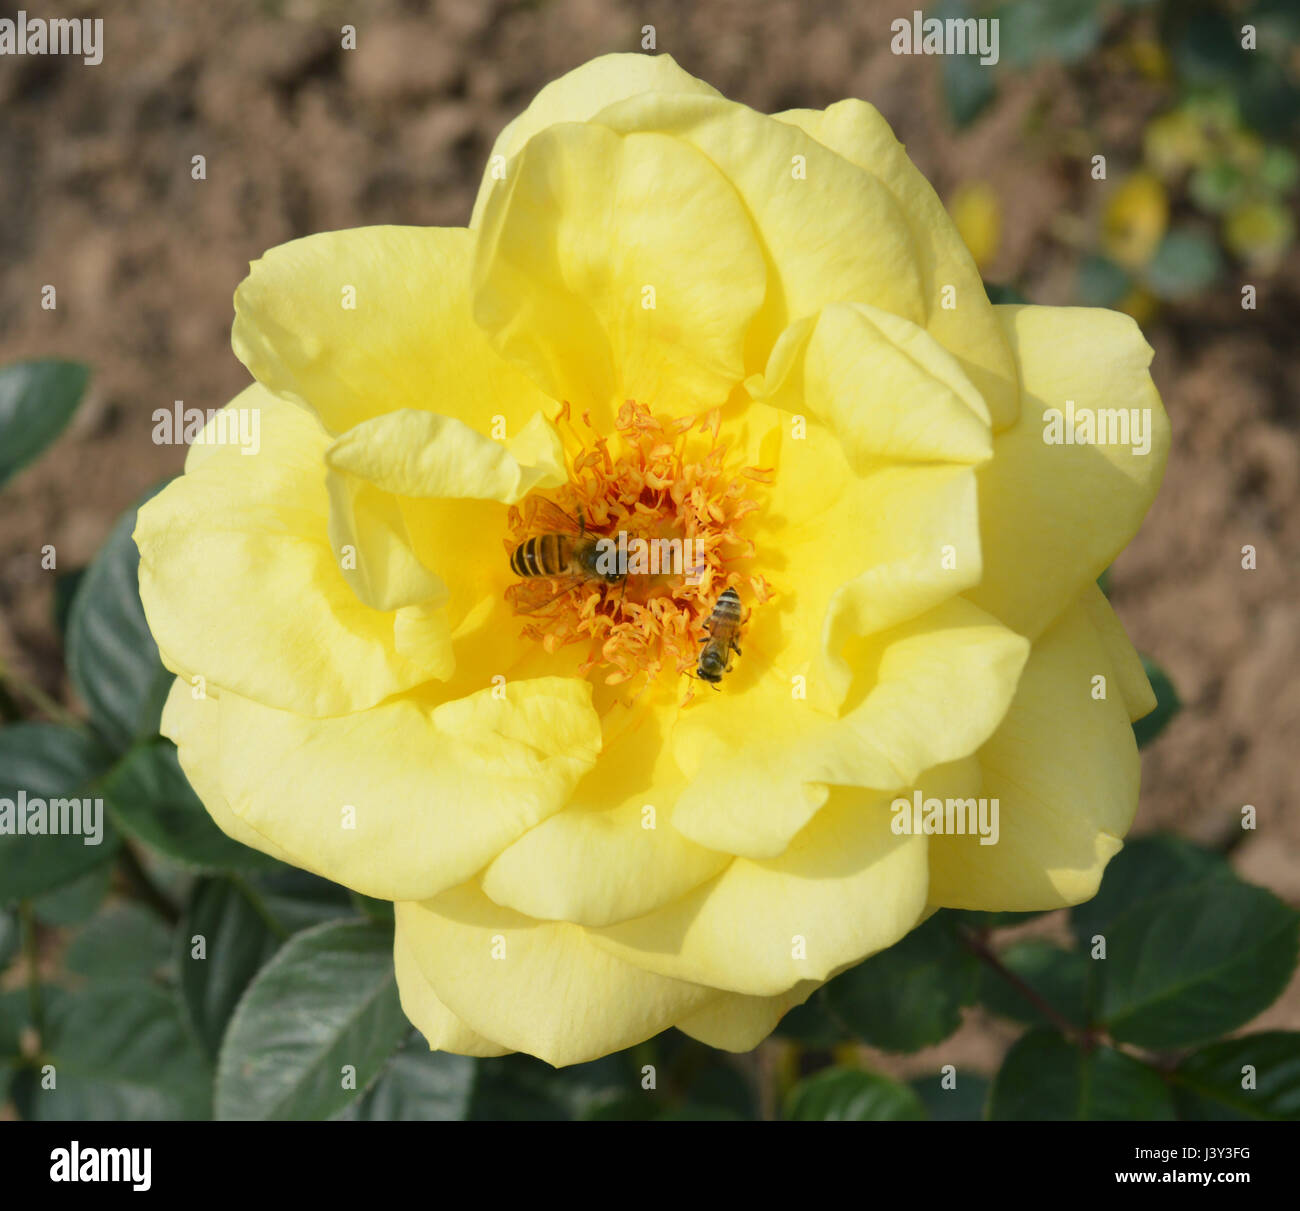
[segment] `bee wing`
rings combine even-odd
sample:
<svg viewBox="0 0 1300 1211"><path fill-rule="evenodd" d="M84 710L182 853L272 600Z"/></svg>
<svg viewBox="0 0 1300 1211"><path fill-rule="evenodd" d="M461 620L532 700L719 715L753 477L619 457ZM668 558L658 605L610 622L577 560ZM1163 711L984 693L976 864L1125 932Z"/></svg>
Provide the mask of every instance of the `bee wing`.
<svg viewBox="0 0 1300 1211"><path fill-rule="evenodd" d="M583 584L583 579L575 575L562 575L555 577L542 577L518 581L507 588L505 594L508 602L518 615L535 613Z"/></svg>
<svg viewBox="0 0 1300 1211"><path fill-rule="evenodd" d="M530 511L526 514L528 529L534 532L553 532L576 535L582 533L583 528L579 521L572 517L558 505L542 497L535 497L530 499L528 507Z"/></svg>

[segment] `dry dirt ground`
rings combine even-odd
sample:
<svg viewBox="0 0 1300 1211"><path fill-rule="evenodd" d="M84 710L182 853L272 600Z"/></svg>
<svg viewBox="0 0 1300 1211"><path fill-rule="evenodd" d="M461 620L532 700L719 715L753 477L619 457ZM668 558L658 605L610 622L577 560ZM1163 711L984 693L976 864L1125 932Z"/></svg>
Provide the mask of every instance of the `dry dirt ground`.
<svg viewBox="0 0 1300 1211"><path fill-rule="evenodd" d="M989 181L1005 209L1005 239L989 277L1016 281L1033 302L1069 303L1075 252L1061 233L1094 226L1102 189L1078 167L1082 156L1103 149L1116 165L1133 164L1149 97L1104 56L1072 76L1050 65L1005 85L997 103L969 132L954 134L941 107L934 61L890 55L887 25L914 4L722 1L630 4L595 0L451 0L430 5L297 0L208 4L141 0L105 9L106 58L98 68L53 58L0 61L0 360L55 354L86 360L95 371L88 402L54 451L8 487L0 504L0 656L58 695L66 692L38 548L54 542L63 569L91 558L117 514L150 484L180 469L182 450L152 445L150 412L177 399L205 408L221 405L247 381L228 344L233 289L265 248L311 232L368 224L464 224L493 136L543 83L597 53L639 49L642 25L654 24L659 48L733 97L767 111L861 95L881 109L943 196L968 179ZM1167 827L1208 843L1233 835L1242 803L1258 807L1259 828L1232 851L1240 872L1300 904L1300 817L1294 806L1300 714L1298 359L1296 257L1260 287L1259 310L1242 313L1233 275L1214 293L1150 321L1155 377L1173 422L1174 444L1164 488L1140 535L1114 567L1113 600L1135 643L1169 670L1187 708L1146 755L1138 832ZM974 1017L956 1044L964 1055L991 1058L1006 1044L999 1031ZM1300 984L1265 1019L1300 1027ZM339 47L344 22L358 26L357 50ZM40 309L44 284L57 285L58 310ZM63 0L55 15L94 14L77 0ZM1241 569L1242 545L1258 548L1258 570ZM207 156L207 180L190 178L193 155Z"/></svg>

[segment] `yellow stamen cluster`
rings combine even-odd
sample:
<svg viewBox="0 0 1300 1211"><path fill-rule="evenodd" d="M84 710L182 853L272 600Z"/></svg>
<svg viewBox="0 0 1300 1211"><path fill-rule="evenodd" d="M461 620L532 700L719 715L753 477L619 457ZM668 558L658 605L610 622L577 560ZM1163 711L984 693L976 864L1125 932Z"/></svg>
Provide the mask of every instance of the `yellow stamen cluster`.
<svg viewBox="0 0 1300 1211"><path fill-rule="evenodd" d="M755 467L733 468L720 435L720 413L711 411L697 427L694 416L662 421L644 405L628 400L619 411L613 440L597 433L584 413L582 433L571 423L567 403L558 420L568 451L570 481L552 493L550 503L572 519L571 533L584 525L587 538L627 536L629 542L680 539L693 565L687 569L629 574L620 585L587 580L575 584L560 577L513 585L506 595L517 612L528 619L523 632L553 652L566 643L591 641L581 672L609 665L605 683L618 684L644 674L648 685L666 667L683 674L694 667L705 625L719 595L726 587L747 584L755 602L768 601L772 593L764 577L737 571L736 564L754 557L754 543L741 533L743 520L760 506L748 494L754 484L769 483L772 473ZM555 527L545 503L532 496L509 512L507 549Z"/></svg>

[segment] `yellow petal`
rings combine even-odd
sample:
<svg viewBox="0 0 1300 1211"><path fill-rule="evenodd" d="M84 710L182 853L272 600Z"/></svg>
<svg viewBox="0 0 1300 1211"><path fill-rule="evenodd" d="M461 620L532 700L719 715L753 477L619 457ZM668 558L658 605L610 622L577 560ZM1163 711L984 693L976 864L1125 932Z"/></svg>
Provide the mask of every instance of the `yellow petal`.
<svg viewBox="0 0 1300 1211"><path fill-rule="evenodd" d="M678 137L703 151L741 196L767 255L771 280L766 303L750 334L748 363L752 371L760 370L778 335L795 319L814 314L833 301L865 302L924 326L931 307L920 272L917 244L903 206L880 180L842 158L799 129L720 98L674 94L644 94L610 105L595 120L619 132L658 131Z"/></svg>
<svg viewBox="0 0 1300 1211"><path fill-rule="evenodd" d="M1140 765L1129 716L1106 638L1093 626L1089 607L1076 602L1035 642L1006 719L978 754L983 788L975 793L999 800L999 835L996 844L981 845L975 836L930 836L930 899L938 906L995 911L1031 911L1080 903L1095 894L1106 863L1119 849L1137 808ZM1106 698L1093 698L1096 676L1106 677Z"/></svg>
<svg viewBox="0 0 1300 1211"><path fill-rule="evenodd" d="M796 125L842 157L885 184L905 214L927 304L925 327L960 363L987 403L996 430L1016 421L1019 391L1015 361L993 315L976 265L933 188L908 157L879 111L866 102L849 98L822 111L796 110L776 115L779 119ZM952 286L953 307L943 306L943 290Z"/></svg>
<svg viewBox="0 0 1300 1211"><path fill-rule="evenodd" d="M330 469L361 478L394 495L418 498L458 498L492 500L512 505L534 490L554 488L568 481L562 443L553 425L538 412L510 442L505 444L484 436L458 418L404 408L363 422L337 438L326 454Z"/></svg>
<svg viewBox="0 0 1300 1211"><path fill-rule="evenodd" d="M443 1005L422 973L410 947L406 932L397 928L394 937L394 965L401 1007L406 1016L422 1034L432 1050L478 1057L492 1057L508 1054L509 1050L472 1031Z"/></svg>
<svg viewBox="0 0 1300 1211"><path fill-rule="evenodd" d="M808 701L825 711L838 712L850 678L842 653L850 638L875 633L915 617L978 584L982 571L975 471L963 463L873 464L869 471L854 473L842 444L821 424L810 418L801 431L781 435L775 456L775 479L755 525L756 563L778 593L775 602L757 605L744 629L744 648L763 660L741 660L728 685L743 684L766 663L786 679L804 677Z"/></svg>
<svg viewBox="0 0 1300 1211"><path fill-rule="evenodd" d="M221 786L221 756L219 746L219 706L216 696L205 688L203 698L194 697L196 687L185 677L178 677L171 687L161 717L160 732L176 743L179 762L188 781L219 828L232 839L281 861L294 863L291 856L236 815L231 808Z"/></svg>
<svg viewBox="0 0 1300 1211"><path fill-rule="evenodd" d="M1162 477L1169 446L1169 423L1147 369L1153 354L1134 322L1123 315L1098 308L996 307L1020 366L1023 385L1021 416L1014 427L997 435L993 459L978 470L984 576L969 598L1022 634L1035 638L1129 543L1153 500ZM1136 410L1150 448L1141 454L1142 444L1048 444L1053 409L1065 416L1067 400L1094 416L1101 410Z"/></svg>
<svg viewBox="0 0 1300 1211"><path fill-rule="evenodd" d="M379 487L357 476L329 470L325 476L330 504L329 535L332 550L339 553L341 574L363 605L382 611L392 611L411 606L445 606L449 594L445 582L418 559L399 501ZM436 667L430 674L444 679L452 669L450 643L445 643L437 654Z"/></svg>
<svg viewBox="0 0 1300 1211"><path fill-rule="evenodd" d="M748 1052L764 1040L791 1009L804 1003L820 985L818 981L805 981L778 995L769 997L756 997L737 994L724 994L701 1010L696 1011L676 1023L679 1030L708 1046L732 1052Z"/></svg>
<svg viewBox="0 0 1300 1211"><path fill-rule="evenodd" d="M567 480L562 446L553 425L539 412L507 443L493 441L456 418L404 408L363 422L336 439L327 452L331 542L335 550L353 554L343 565L344 576L362 601L380 610L420 605L431 648L441 640L442 647L427 654L431 677L447 678L453 666L449 632L484 595L486 588L474 565L487 560L506 568L493 537L506 531L506 510L492 508L488 502L514 503L535 489L553 488ZM440 611L454 593L451 613ZM466 525L466 513L475 515L474 524ZM473 548L465 550L465 538L473 538Z"/></svg>
<svg viewBox="0 0 1300 1211"><path fill-rule="evenodd" d="M650 1038L718 995L711 989L659 976L622 961L591 941L588 931L572 924L538 922L492 903L470 884L421 903L397 903L396 927L440 1001L473 1031L512 1049L532 1054L557 1067L591 1060Z"/></svg>
<svg viewBox="0 0 1300 1211"><path fill-rule="evenodd" d="M601 56L582 65L546 85L523 112L506 126L495 142L474 207L470 228L478 227L489 195L498 182L509 178L508 163L535 133L560 122L586 122L611 103L644 92L676 92L720 96L712 87L681 69L670 55L622 53Z"/></svg>
<svg viewBox="0 0 1300 1211"><path fill-rule="evenodd" d="M365 606L348 586L330 542L323 460L329 438L311 415L254 384L228 406L255 409L260 419L260 451L247 457L236 446L215 446L140 510L134 537L141 554L139 584L146 616L168 669L202 675L210 686L277 708L318 716L361 710L438 675L441 651L403 652L395 643L396 614Z"/></svg>
<svg viewBox="0 0 1300 1211"><path fill-rule="evenodd" d="M235 295L234 351L256 378L281 396L314 410L330 433L340 433L368 419L402 408L429 410L457 418L486 433L496 415L503 417L509 434L517 433L548 400L494 352L470 314L469 285L474 236L462 228L370 227L312 235L272 249L255 262Z"/></svg>
<svg viewBox="0 0 1300 1211"><path fill-rule="evenodd" d="M904 319L862 304L834 304L790 327L777 342L756 397L793 414L813 413L837 435L856 468L865 470L873 459L977 463L987 460L993 451L988 408L955 359L926 331Z"/></svg>
<svg viewBox="0 0 1300 1211"><path fill-rule="evenodd" d="M926 837L894 835L890 830L889 795L837 787L827 804L778 857L763 862L737 857L722 874L678 900L649 915L590 932L595 940L620 958L660 974L754 996L775 996L807 981L822 981L843 966L893 944L915 925L926 904Z"/></svg>
<svg viewBox="0 0 1300 1211"><path fill-rule="evenodd" d="M492 194L483 214L475 265L474 314L503 354L517 363L553 398L572 401L578 414L594 408L605 421L625 399L636 399L666 413L687 413L722 404L745 374L743 343L750 321L764 298L766 276L762 257L741 201L706 157L685 143L656 134L618 135L602 126L562 124L534 136L512 164L510 180Z"/></svg>
<svg viewBox="0 0 1300 1211"><path fill-rule="evenodd" d="M221 786L232 809L243 821L291 853L296 863L362 893L382 899L421 899L463 881L529 828L564 806L581 776L594 764L601 742L589 684L568 678L543 678L484 689L468 697L431 707L405 697L356 714L321 721L271 710L225 694L220 703Z"/></svg>
<svg viewBox="0 0 1300 1211"><path fill-rule="evenodd" d="M672 737L677 762L691 779L674 812L673 825L700 845L754 858L774 858L825 804L830 786L863 786L892 791L911 786L925 769L970 755L996 730L1010 703L1030 645L1026 641L958 598L906 624L850 646L847 660L856 673L842 717L829 717L794 697L791 685L777 674L711 697L685 711Z"/></svg>
<svg viewBox="0 0 1300 1211"><path fill-rule="evenodd" d="M606 744L596 765L578 784L566 809L542 822L508 847L482 872L482 890L493 901L528 916L599 926L639 916L660 907L717 874L728 862L727 856L694 844L671 826L673 805L684 783L663 737L663 718L647 711L638 726L628 728Z"/></svg>
<svg viewBox="0 0 1300 1211"><path fill-rule="evenodd" d="M1155 709L1157 701L1139 656L1104 593L1096 583L1092 581L1081 593L1079 603L1087 610L1090 621L1102 640L1114 671L1114 681L1127 709L1131 721L1136 721Z"/></svg>

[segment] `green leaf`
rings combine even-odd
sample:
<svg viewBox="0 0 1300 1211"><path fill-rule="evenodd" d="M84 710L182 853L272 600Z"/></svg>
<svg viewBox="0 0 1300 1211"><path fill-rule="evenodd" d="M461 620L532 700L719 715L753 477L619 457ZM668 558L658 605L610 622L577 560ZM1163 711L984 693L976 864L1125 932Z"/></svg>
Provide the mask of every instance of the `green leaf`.
<svg viewBox="0 0 1300 1211"><path fill-rule="evenodd" d="M879 1074L841 1067L829 1067L796 1084L787 1097L784 1118L794 1121L921 1121L927 1118L924 1103L914 1090Z"/></svg>
<svg viewBox="0 0 1300 1211"><path fill-rule="evenodd" d="M273 869L248 875L248 885L259 897L271 916L281 924L286 933L294 933L331 921L356 917L357 909L349 891L339 885L302 870L279 864Z"/></svg>
<svg viewBox="0 0 1300 1211"><path fill-rule="evenodd" d="M17 912L0 908L0 972L5 968L18 952L21 946L21 925Z"/></svg>
<svg viewBox="0 0 1300 1211"><path fill-rule="evenodd" d="M982 1119L990 1087L990 1081L982 1075L958 1071L955 1076L955 1083L951 1089L944 1089L940 1075L912 1080L910 1087L919 1096L926 1108L930 1119L936 1121L978 1121Z"/></svg>
<svg viewBox="0 0 1300 1211"><path fill-rule="evenodd" d="M1130 840L1107 866L1098 893L1092 900L1071 908L1071 927L1081 949L1090 953L1093 936L1106 934L1111 923L1137 904L1172 890L1213 880L1232 881L1236 877L1222 856L1178 837L1166 835L1151 835Z"/></svg>
<svg viewBox="0 0 1300 1211"><path fill-rule="evenodd" d="M752 1120L758 1117L755 1085L745 1077L735 1063L720 1053L706 1048L692 1040L692 1052L696 1057L685 1073L683 1083L686 1088L686 1103L693 1108L710 1108L723 1112L728 1118ZM665 1113L661 1111L656 1117L663 1118Z"/></svg>
<svg viewBox="0 0 1300 1211"><path fill-rule="evenodd" d="M941 918L932 918L889 949L845 972L826 985L822 994L826 1008L854 1034L872 1045L895 1051L913 1051L943 1041L961 1025L961 1008L973 1002L978 978L978 961L961 945Z"/></svg>
<svg viewBox="0 0 1300 1211"><path fill-rule="evenodd" d="M1293 139L1300 124L1300 88L1293 80L1287 68L1281 62L1268 62L1253 56L1252 69L1241 82L1237 98L1243 123L1263 135L1283 139Z"/></svg>
<svg viewBox="0 0 1300 1211"><path fill-rule="evenodd" d="M1098 586L1108 598L1110 594L1112 578L1112 567L1108 567L1099 575L1096 582Z"/></svg>
<svg viewBox="0 0 1300 1211"><path fill-rule="evenodd" d="M1186 1057L1173 1074L1174 1092L1181 1118L1194 1121L1227 1121L1272 1120L1300 1121L1300 1032L1270 1031L1216 1042Z"/></svg>
<svg viewBox="0 0 1300 1211"><path fill-rule="evenodd" d="M639 1077L635 1076L628 1051L614 1056L558 1070L527 1055L510 1055L480 1060L470 1115L474 1121L565 1121L594 1115L601 1118L600 1110L616 1101L640 1092ZM646 1092L643 1097L655 1113L663 1107L656 1094Z"/></svg>
<svg viewBox="0 0 1300 1211"><path fill-rule="evenodd" d="M506 1121L568 1121L573 1117L561 1094L561 1087L550 1078L554 1074L531 1070L537 1062L526 1056L509 1055L480 1060L478 1064L478 1077L473 1095L470 1118L475 1121L501 1122ZM603 1104L617 1094L607 1094L597 1098L596 1104Z"/></svg>
<svg viewBox="0 0 1300 1211"><path fill-rule="evenodd" d="M1014 0L998 10L1000 59L1013 67L1025 68L1044 60L1057 60L1067 64L1079 61L1092 52L1099 43L1102 31L1097 0L1054 0L1050 4L1037 0Z"/></svg>
<svg viewBox="0 0 1300 1211"><path fill-rule="evenodd" d="M22 1028L27 1016L28 990L24 987L17 987L5 992L0 992L0 1057L13 1058L19 1056L21 1043L20 1038Z"/></svg>
<svg viewBox="0 0 1300 1211"><path fill-rule="evenodd" d="M993 66L981 64L975 55L953 55L943 58L942 81L944 96L949 115L955 127L961 129L968 127L985 109L997 93Z"/></svg>
<svg viewBox="0 0 1300 1211"><path fill-rule="evenodd" d="M216 825L189 784L179 764L174 743L161 739L135 745L115 766L102 785L115 822L128 833L182 864L206 870L239 869L269 869L275 865L274 860L226 836Z"/></svg>
<svg viewBox="0 0 1300 1211"><path fill-rule="evenodd" d="M1015 286L985 282L984 285L987 297L992 305L1026 305L1029 301Z"/></svg>
<svg viewBox="0 0 1300 1211"><path fill-rule="evenodd" d="M1175 1119L1174 1101L1160 1076L1147 1066L1109 1047L1099 1046L1087 1053L1067 1042L1060 1034L1049 1030L1035 1030L1023 1036L1009 1052L993 1081L988 1104L988 1119L1004 1121L1165 1121Z"/></svg>
<svg viewBox="0 0 1300 1211"><path fill-rule="evenodd" d="M943 56L941 69L944 99L952 122L959 129L966 127L984 110L996 93L995 68L993 64L983 65L978 54L956 54ZM963 19L972 15L967 0L943 0L933 14L941 19Z"/></svg>
<svg viewBox="0 0 1300 1211"><path fill-rule="evenodd" d="M16 363L0 369L0 488L17 471L30 463L55 440L77 408L89 377L89 369L82 364L56 359L41 359Z"/></svg>
<svg viewBox="0 0 1300 1211"><path fill-rule="evenodd" d="M1157 700L1156 708L1132 725L1139 748L1146 746L1161 734L1182 708L1182 703L1170 679L1161 668L1148 658L1143 655L1142 664Z"/></svg>
<svg viewBox="0 0 1300 1211"><path fill-rule="evenodd" d="M394 923L394 904L390 901L380 900L369 897L353 891L349 891L350 898L358 913L379 924L392 927Z"/></svg>
<svg viewBox="0 0 1300 1211"><path fill-rule="evenodd" d="M16 988L0 995L0 1105L7 1097L11 1081L20 1063L21 1031L27 1015L27 1003L28 993L25 988Z"/></svg>
<svg viewBox="0 0 1300 1211"><path fill-rule="evenodd" d="M803 1004L792 1009L780 1020L775 1032L777 1036L797 1041L806 1047L819 1048L830 1048L845 1040L845 1033L840 1023L826 1009L820 997L816 994Z"/></svg>
<svg viewBox="0 0 1300 1211"><path fill-rule="evenodd" d="M55 1088L42 1090L38 1073L24 1071L25 1084L19 1106L25 1117L41 1120L129 1120L200 1119L210 1117L211 1074L184 1022L176 999L167 992L144 983L113 982L91 986L79 994L55 1000L50 1007L43 1047L55 1069Z"/></svg>
<svg viewBox="0 0 1300 1211"><path fill-rule="evenodd" d="M1219 214L1231 208L1245 197L1247 190L1247 180L1243 171L1224 158L1199 167L1192 175L1188 187L1191 198L1200 209L1208 213Z"/></svg>
<svg viewBox="0 0 1300 1211"><path fill-rule="evenodd" d="M649 1119L661 1115L668 1099L661 1091L642 1090L640 1070L634 1049L558 1070L528 1055L505 1055L478 1061L470 1118L481 1123L515 1123L519 1121L565 1121L575 1119L629 1119ZM657 1062L660 1086L667 1081L667 1063Z"/></svg>
<svg viewBox="0 0 1300 1211"><path fill-rule="evenodd" d="M84 567L75 569L57 575L53 585L52 617L57 630L65 642L72 604L86 571Z"/></svg>
<svg viewBox="0 0 1300 1211"><path fill-rule="evenodd" d="M583 1121L653 1121L662 1118L663 1110L656 1112L656 1105L650 1100L651 1094L638 1094L617 1095L593 1105L585 1111L581 1117Z"/></svg>
<svg viewBox="0 0 1300 1211"><path fill-rule="evenodd" d="M682 1105L665 1109L655 1116L655 1121L671 1121L698 1122L721 1121L725 1122L744 1121L745 1117L725 1107L707 1104L699 1104L688 1102Z"/></svg>
<svg viewBox="0 0 1300 1211"><path fill-rule="evenodd" d="M363 921L330 922L292 937L258 974L237 1007L222 1044L218 1068L216 1110L219 1120L330 1119L374 1082L409 1029L399 1004L392 964L392 932ZM345 1067L351 1069L355 1088L344 1088Z"/></svg>
<svg viewBox="0 0 1300 1211"><path fill-rule="evenodd" d="M104 861L83 875L32 900L34 914L45 924L63 926L82 924L94 916L107 896L111 885L113 866L111 862Z"/></svg>
<svg viewBox="0 0 1300 1211"><path fill-rule="evenodd" d="M1076 290L1079 304L1086 306L1113 307L1127 294L1131 287L1131 279L1125 270L1110 259L1099 254L1089 254L1082 259L1079 266Z"/></svg>
<svg viewBox="0 0 1300 1211"><path fill-rule="evenodd" d="M219 1053L222 1037L238 1002L255 975L279 948L280 940L238 884L224 879L203 879L196 884L188 901L177 937L177 960L182 1000L195 1033L207 1054L215 1059ZM195 957L196 937L202 939L202 958Z"/></svg>
<svg viewBox="0 0 1300 1211"><path fill-rule="evenodd" d="M1080 953L1067 951L1043 939L1024 939L999 952L1001 962L1071 1023L1080 1026L1087 1025L1087 992L1090 960ZM1000 1016L1031 1025L1045 1025L1047 1020L1032 1002L991 968L981 967L978 998L984 1006Z"/></svg>
<svg viewBox="0 0 1300 1211"><path fill-rule="evenodd" d="M126 903L111 907L93 918L74 937L65 955L64 963L71 972L98 980L120 979L149 981L171 965L172 957L172 939L170 930L157 916L137 904Z"/></svg>
<svg viewBox="0 0 1300 1211"><path fill-rule="evenodd" d="M944 909L935 915L950 928L954 925L959 925L980 933L1017 926L1044 915L1050 910L1037 910L1021 912L1008 911L994 912L987 911Z"/></svg>
<svg viewBox="0 0 1300 1211"><path fill-rule="evenodd" d="M1210 236L1202 232L1188 229L1175 229L1166 234L1145 271L1146 285L1161 298L1174 300L1185 299L1210 286L1222 271L1223 263L1217 244Z"/></svg>
<svg viewBox="0 0 1300 1211"><path fill-rule="evenodd" d="M346 1117L364 1121L461 1121L468 1115L475 1077L475 1062L470 1058L443 1052L431 1052L422 1036L414 1033L396 1054L377 1082L358 1102L354 1103Z"/></svg>
<svg viewBox="0 0 1300 1211"><path fill-rule="evenodd" d="M95 834L20 835L16 831L19 803L29 808L33 799L45 801L48 814L49 800L77 799L94 801L90 785L107 764L108 756L88 733L69 726L44 723L21 723L0 729L0 903L34 896L68 883L114 856L119 839L100 809L100 843L86 844ZM95 810L92 805L88 812L93 830Z"/></svg>
<svg viewBox="0 0 1300 1211"><path fill-rule="evenodd" d="M1213 881L1180 889L1134 907L1113 922L1107 931L1107 958L1100 966L1099 1016L1115 1039L1154 1049L1180 1048L1207 1041L1241 1026L1268 1007L1288 983L1300 948L1300 916L1264 889L1233 881Z"/></svg>
<svg viewBox="0 0 1300 1211"><path fill-rule="evenodd" d="M93 726L116 751L125 750L136 739L156 734L162 703L173 679L162 665L139 599L138 582L139 555L132 538L138 507L162 489L159 484L116 522L99 554L88 568L73 601L68 626L67 655L70 677L90 712Z"/></svg>
<svg viewBox="0 0 1300 1211"><path fill-rule="evenodd" d="M1190 15L1173 41L1171 48L1173 60L1179 75L1185 84L1200 85L1237 84L1249 71L1251 54L1241 47L1239 30L1224 12L1200 11Z"/></svg>
<svg viewBox="0 0 1300 1211"><path fill-rule="evenodd" d="M23 1032L31 1026L30 990L26 987L18 987L0 995L0 1103L9 1094L14 1102L20 1118L31 1119L32 1062L21 1054ZM48 1017L54 1013L54 1009L71 995L58 985L42 984L39 989L40 1000Z"/></svg>
<svg viewBox="0 0 1300 1211"><path fill-rule="evenodd" d="M1300 178L1300 159L1289 149L1279 146L1271 146L1265 150L1264 159L1259 170L1259 180L1266 189L1280 193L1290 192Z"/></svg>

